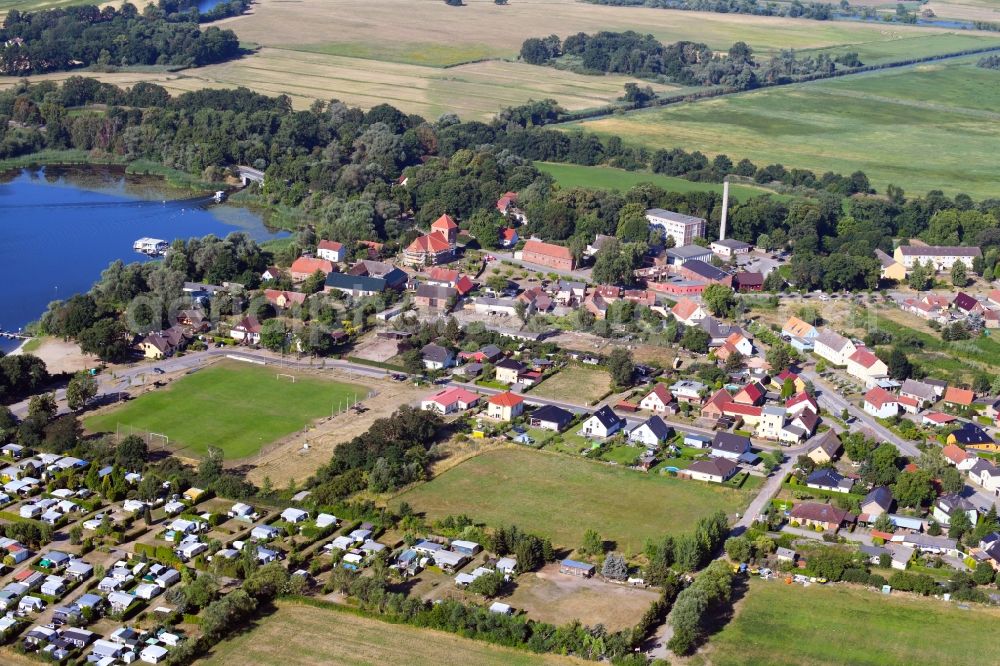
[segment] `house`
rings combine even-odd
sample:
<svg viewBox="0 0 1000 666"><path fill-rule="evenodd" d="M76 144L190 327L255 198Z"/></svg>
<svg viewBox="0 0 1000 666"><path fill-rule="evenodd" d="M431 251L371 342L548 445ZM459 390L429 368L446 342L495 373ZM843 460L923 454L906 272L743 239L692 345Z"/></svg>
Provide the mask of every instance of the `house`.
<svg viewBox="0 0 1000 666"><path fill-rule="evenodd" d="M673 396L665 385L657 381L652 390L647 395L643 397L639 404L641 409L651 411L655 413L673 413L677 410L671 407L674 402Z"/></svg>
<svg viewBox="0 0 1000 666"><path fill-rule="evenodd" d="M790 338L813 339L818 337L819 333L814 325L808 323L797 317L793 316L786 321L781 330L781 334Z"/></svg>
<svg viewBox="0 0 1000 666"><path fill-rule="evenodd" d="M726 339L724 345L728 345L745 357L748 357L754 353L754 347L752 341L741 330L735 330Z"/></svg>
<svg viewBox="0 0 1000 666"><path fill-rule="evenodd" d="M262 326L255 316L246 316L241 319L231 330L230 334L233 339L241 343L255 345L260 343L261 333Z"/></svg>
<svg viewBox="0 0 1000 666"><path fill-rule="evenodd" d="M758 382L754 382L745 386L732 397L732 401L740 404L749 405L760 405L764 402L767 392L764 386Z"/></svg>
<svg viewBox="0 0 1000 666"><path fill-rule="evenodd" d="M283 272L277 266L269 266L261 275L261 282L281 280L284 276Z"/></svg>
<svg viewBox="0 0 1000 666"><path fill-rule="evenodd" d="M760 418L757 424L755 433L759 437L772 440L781 439L782 429L784 428L786 419L786 410L782 407L771 405L767 405L762 408Z"/></svg>
<svg viewBox="0 0 1000 666"><path fill-rule="evenodd" d="M317 246L316 254L318 258L334 263L341 263L345 261L346 257L346 249L343 244L335 241L324 240L320 240Z"/></svg>
<svg viewBox="0 0 1000 666"><path fill-rule="evenodd" d="M534 264L561 271L572 271L574 267L574 259L569 248L535 240L528 240L525 244L521 254L521 260L527 263Z"/></svg>
<svg viewBox="0 0 1000 666"><path fill-rule="evenodd" d="M857 351L857 347L853 341L827 328L815 338L813 348L814 353L835 366L846 366L849 358Z"/></svg>
<svg viewBox="0 0 1000 666"><path fill-rule="evenodd" d="M20 445L12 443L9 443L0 448L0 455L6 456L18 461L25 453L26 449Z"/></svg>
<svg viewBox="0 0 1000 666"><path fill-rule="evenodd" d="M551 405L545 405L532 412L529 416L530 423L532 427L546 429L559 432L568 427L575 417L572 413L564 409Z"/></svg>
<svg viewBox="0 0 1000 666"><path fill-rule="evenodd" d="M243 520L256 520L257 514L254 510L253 506L243 503L235 503L230 509L227 514L228 517Z"/></svg>
<svg viewBox="0 0 1000 666"><path fill-rule="evenodd" d="M880 278L900 282L904 280L906 276L906 270L902 263L898 262L891 256L876 247L875 254L881 266L880 273Z"/></svg>
<svg viewBox="0 0 1000 666"><path fill-rule="evenodd" d="M446 572L452 572L464 566L468 562L469 557L463 554L442 549L435 552L432 557L436 565Z"/></svg>
<svg viewBox="0 0 1000 666"><path fill-rule="evenodd" d="M790 418L805 411L810 411L814 414L818 415L820 411L816 400L805 391L801 391L786 400L785 404L785 408Z"/></svg>
<svg viewBox="0 0 1000 666"><path fill-rule="evenodd" d="M59 597L67 589L66 581L62 576L48 575L42 585L40 590L43 595L51 597Z"/></svg>
<svg viewBox="0 0 1000 666"><path fill-rule="evenodd" d="M423 400L421 404L421 409L433 411L445 415L458 411L464 411L476 405L480 396L466 389L459 387L453 387L442 390Z"/></svg>
<svg viewBox="0 0 1000 666"><path fill-rule="evenodd" d="M391 264L372 260L361 260L356 263L346 272L348 276L359 277L366 277L382 281L382 290L402 290L407 284L409 277L405 272Z"/></svg>
<svg viewBox="0 0 1000 666"><path fill-rule="evenodd" d="M977 459L967 473L970 479L995 495L1000 496L1000 470L990 462L982 459Z"/></svg>
<svg viewBox="0 0 1000 666"><path fill-rule="evenodd" d="M641 424L630 431L628 437L630 442L643 444L648 447L655 447L666 441L673 433L673 429L669 426L658 416L654 415Z"/></svg>
<svg viewBox="0 0 1000 666"><path fill-rule="evenodd" d="M869 390L864 396L864 400L863 407L866 412L878 418L890 418L899 415L899 404L895 395L880 387L876 386Z"/></svg>
<svg viewBox="0 0 1000 666"><path fill-rule="evenodd" d="M429 370L439 370L451 367L454 363L454 356L451 350L434 343L428 343L421 350L424 367Z"/></svg>
<svg viewBox="0 0 1000 666"><path fill-rule="evenodd" d="M889 513L892 507L894 500L891 490L884 486L877 486L872 489L860 503L860 508L862 516L867 522L872 522L884 513Z"/></svg>
<svg viewBox="0 0 1000 666"><path fill-rule="evenodd" d="M813 471L807 478L806 483L807 487L833 492L844 493L850 493L854 483L853 479L845 477L832 468L823 468Z"/></svg>
<svg viewBox="0 0 1000 666"><path fill-rule="evenodd" d="M713 241L710 245L712 252L721 257L726 259L734 257L738 255L748 254L751 250L753 246L747 243L733 239L721 239L717 241Z"/></svg>
<svg viewBox="0 0 1000 666"><path fill-rule="evenodd" d="M448 308L451 301L457 294L456 290L452 287L448 286L436 286L424 283L418 286L414 298L415 303L417 307L427 309L444 309Z"/></svg>
<svg viewBox="0 0 1000 666"><path fill-rule="evenodd" d="M270 525L258 525L251 530L250 535L251 539L259 541L268 541L277 538L281 535L281 531L277 528Z"/></svg>
<svg viewBox="0 0 1000 666"><path fill-rule="evenodd" d="M158 664L167 660L168 652L162 645L146 645L139 654L139 659L145 663Z"/></svg>
<svg viewBox="0 0 1000 666"><path fill-rule="evenodd" d="M933 506L932 514L935 520L942 525L949 526L956 512L962 512L966 514L969 520L971 526L975 526L978 520L979 513L975 506L968 500L956 494L948 494L940 496Z"/></svg>
<svg viewBox="0 0 1000 666"><path fill-rule="evenodd" d="M519 376L527 370L527 366L514 359L507 358L500 361L495 364L495 376L497 381L506 384L518 384Z"/></svg>
<svg viewBox="0 0 1000 666"><path fill-rule="evenodd" d="M686 325L692 325L709 315L708 312L698 303L685 297L681 297L670 311L677 320Z"/></svg>
<svg viewBox="0 0 1000 666"><path fill-rule="evenodd" d="M711 444L712 454L714 456L727 458L733 460L737 460L744 454L749 452L751 448L751 443L748 437L726 432L716 432Z"/></svg>
<svg viewBox="0 0 1000 666"><path fill-rule="evenodd" d="M973 391L956 387L949 386L945 392L943 400L945 405L952 408L965 407L970 407L973 403L975 396Z"/></svg>
<svg viewBox="0 0 1000 666"><path fill-rule="evenodd" d="M305 280L310 277L318 271L325 276L334 271L334 265L328 260L310 257L298 257L291 265L289 271L291 278L293 282L300 282Z"/></svg>
<svg viewBox="0 0 1000 666"><path fill-rule="evenodd" d="M732 275L704 261L698 260L690 260L683 263L677 270L678 275L689 280L697 282L704 282L721 284L732 287Z"/></svg>
<svg viewBox="0 0 1000 666"><path fill-rule="evenodd" d="M444 214L431 224L431 229L430 233L420 236L404 249L403 256L403 263L412 266L428 266L446 263L454 258L454 252L457 246L457 238L458 226L449 215Z"/></svg>
<svg viewBox="0 0 1000 666"><path fill-rule="evenodd" d="M482 548L479 543L463 540L453 540L450 545L451 550L458 553L471 557L480 552Z"/></svg>
<svg viewBox="0 0 1000 666"><path fill-rule="evenodd" d="M675 247L679 247L693 244L695 238L704 237L707 223L705 219L657 208L646 210L646 218L650 225L660 227L663 231L665 236L673 237Z"/></svg>
<svg viewBox="0 0 1000 666"><path fill-rule="evenodd" d="M984 429L974 424L966 422L958 429L952 432L948 435L946 440L947 444L954 444L963 446L967 451L971 449L975 451L995 452L1000 451L1000 447L990 436Z"/></svg>
<svg viewBox="0 0 1000 666"><path fill-rule="evenodd" d="M113 613L121 613L128 609L134 602L136 597L134 595L118 591L109 593L107 599Z"/></svg>
<svg viewBox="0 0 1000 666"><path fill-rule="evenodd" d="M750 427L757 426L761 421L764 408L756 406L726 401L727 395L716 394L713 398L708 401L702 411L702 415L714 418L721 418L721 416L727 416ZM713 416L716 408L722 413L719 417ZM725 392L724 388L719 390Z"/></svg>
<svg viewBox="0 0 1000 666"><path fill-rule="evenodd" d="M763 285L765 278L763 274L759 272L741 271L737 271L733 278L733 288L740 292L759 292L763 290Z"/></svg>
<svg viewBox="0 0 1000 666"><path fill-rule="evenodd" d="M807 455L816 465L822 465L833 462L838 456L842 448L842 445L838 435L831 429L821 435L813 448L808 451Z"/></svg>
<svg viewBox="0 0 1000 666"><path fill-rule="evenodd" d="M843 524L854 522L855 516L847 511L828 504L822 504L811 502L800 502L793 507L790 513L790 519L802 525L821 528L828 531L837 531Z"/></svg>
<svg viewBox="0 0 1000 666"><path fill-rule="evenodd" d="M679 246L668 248L664 251L664 256L668 265L681 266L688 261L693 261L710 262L713 255L712 249L702 247L694 244Z"/></svg>
<svg viewBox="0 0 1000 666"><path fill-rule="evenodd" d="M964 315L977 314L983 314L986 310L979 301L974 297L964 292L958 292L950 305Z"/></svg>
<svg viewBox="0 0 1000 666"><path fill-rule="evenodd" d="M937 401L937 395L934 387L918 380L908 378L904 380L899 390L899 398L908 398L917 403L918 409L922 409Z"/></svg>
<svg viewBox="0 0 1000 666"><path fill-rule="evenodd" d="M671 394L676 398L678 402L684 402L697 404L701 405L703 393L707 390L707 386L699 382L691 380L682 380L675 383L669 387Z"/></svg>
<svg viewBox="0 0 1000 666"><path fill-rule="evenodd" d="M968 471L975 463L977 457L974 453L968 452L954 444L947 444L941 451L942 455L948 463L953 465L960 471Z"/></svg>
<svg viewBox="0 0 1000 666"><path fill-rule="evenodd" d="M44 602L40 598L32 596L25 596L20 599L17 607L19 612L26 613L35 612L39 612L43 610L45 606Z"/></svg>
<svg viewBox="0 0 1000 666"><path fill-rule="evenodd" d="M958 556L959 552L957 546L957 540L941 536L936 537L920 533L909 533L893 538L893 543L899 543L916 551L925 552L935 554L944 554L954 556Z"/></svg>
<svg viewBox="0 0 1000 666"><path fill-rule="evenodd" d="M516 246L520 240L516 230L513 228L508 227L501 230L500 233L499 245L503 248L512 248Z"/></svg>
<svg viewBox="0 0 1000 666"><path fill-rule="evenodd" d="M954 416L941 412L927 412L922 415L921 424L926 426L937 427L943 426L952 423L958 419Z"/></svg>
<svg viewBox="0 0 1000 666"><path fill-rule="evenodd" d="M281 520L292 524L296 524L304 522L309 519L309 512L307 511L292 507L284 509L280 515Z"/></svg>
<svg viewBox="0 0 1000 666"><path fill-rule="evenodd" d="M66 575L76 581L83 581L87 579L92 575L94 566L81 559L75 559L69 563L65 571Z"/></svg>
<svg viewBox="0 0 1000 666"><path fill-rule="evenodd" d="M507 391L490 397L487 404L487 417L494 419L509 422L518 417L522 414L524 407L524 401L522 397L511 392Z"/></svg>
<svg viewBox="0 0 1000 666"><path fill-rule="evenodd" d="M781 391L784 387L786 381L790 381L795 393L801 393L805 391L806 385L804 381L799 374L789 369L786 369L776 375L771 377L770 386L776 391Z"/></svg>
<svg viewBox="0 0 1000 666"><path fill-rule="evenodd" d="M304 293L272 289L265 289L264 292L265 299L272 305L281 310L285 310L297 305L299 306L303 305L309 295Z"/></svg>
<svg viewBox="0 0 1000 666"><path fill-rule="evenodd" d="M152 583L142 583L135 588L134 592L136 597L148 601L160 594L163 590L158 584Z"/></svg>
<svg viewBox="0 0 1000 666"><path fill-rule="evenodd" d="M147 359L161 359L171 356L185 347L191 337L186 332L181 326L174 326L159 332L153 332L142 338L138 345L139 349Z"/></svg>
<svg viewBox="0 0 1000 666"><path fill-rule="evenodd" d="M871 385L871 381L886 377L888 373L888 366L874 354L866 348L862 346L857 349L847 360L847 372L852 375L864 381L867 387Z"/></svg>
<svg viewBox="0 0 1000 666"><path fill-rule="evenodd" d="M590 564L569 559L565 559L560 562L559 573L580 577L589 578L593 576L596 570L595 566Z"/></svg>
<svg viewBox="0 0 1000 666"><path fill-rule="evenodd" d="M605 405L596 411L588 418L584 422L579 432L585 436L590 436L602 438L610 437L620 430L625 426L626 422L616 414L612 410L609 406Z"/></svg>
<svg viewBox="0 0 1000 666"><path fill-rule="evenodd" d="M933 246L921 244L915 244L896 247L893 256L895 261L903 265L908 273L918 261L924 266L930 266L935 272L950 271L953 265L958 261L965 263L967 269L971 269L974 259L983 255L979 247L945 246Z"/></svg>
<svg viewBox="0 0 1000 666"><path fill-rule="evenodd" d="M478 297L473 300L474 309L477 314L484 314L494 316L499 316L514 317L517 313L516 300L504 298Z"/></svg>
<svg viewBox="0 0 1000 666"><path fill-rule="evenodd" d="M722 483L728 480L739 470L739 466L731 459L713 456L706 459L695 460L687 469L683 470L683 474L694 480L717 483Z"/></svg>

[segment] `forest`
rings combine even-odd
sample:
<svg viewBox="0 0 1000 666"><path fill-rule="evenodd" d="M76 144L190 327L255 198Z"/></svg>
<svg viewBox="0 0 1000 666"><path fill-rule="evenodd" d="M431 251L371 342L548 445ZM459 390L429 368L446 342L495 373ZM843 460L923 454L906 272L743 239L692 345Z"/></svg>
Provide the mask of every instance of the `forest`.
<svg viewBox="0 0 1000 666"><path fill-rule="evenodd" d="M530 38L524 41L520 53L521 59L530 64L562 67L583 73L617 73L689 86L721 86L735 90L745 90L819 76L828 76L837 71L838 65L851 68L863 65L855 53L849 58L839 57L835 59L825 54L801 58L792 50L783 50L765 62L755 61L751 48L744 42L735 42L725 54L717 54L705 44L685 41L665 45L650 35L641 35L633 31L619 32L603 31L592 35L577 33L562 40L556 35L540 38Z"/></svg>
<svg viewBox="0 0 1000 666"><path fill-rule="evenodd" d="M134 5L126 2L120 8L85 5L34 12L9 11L0 32L0 73L8 75L25 75L92 66L107 68L141 65L159 65L175 67L201 66L231 59L240 53L239 40L233 31L211 27L202 31L196 22L168 20L162 11L150 4L145 13L140 14Z"/></svg>

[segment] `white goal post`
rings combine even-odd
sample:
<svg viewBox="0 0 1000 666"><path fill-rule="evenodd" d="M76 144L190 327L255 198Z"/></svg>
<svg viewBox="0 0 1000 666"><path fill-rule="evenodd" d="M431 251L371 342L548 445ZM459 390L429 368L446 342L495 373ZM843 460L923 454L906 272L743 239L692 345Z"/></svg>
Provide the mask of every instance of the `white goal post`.
<svg viewBox="0 0 1000 666"><path fill-rule="evenodd" d="M289 379L291 383L295 383L296 379L295 375L283 373L276 374L276 379L279 380L283 378Z"/></svg>

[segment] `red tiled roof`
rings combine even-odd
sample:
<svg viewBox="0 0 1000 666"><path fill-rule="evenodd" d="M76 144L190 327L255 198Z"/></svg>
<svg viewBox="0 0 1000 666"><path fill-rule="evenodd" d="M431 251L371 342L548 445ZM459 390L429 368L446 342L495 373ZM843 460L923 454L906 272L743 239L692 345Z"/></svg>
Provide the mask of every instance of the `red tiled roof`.
<svg viewBox="0 0 1000 666"><path fill-rule="evenodd" d="M869 390L864 397L865 402L870 404L879 409L886 404L898 402L897 396L878 386L876 386Z"/></svg>
<svg viewBox="0 0 1000 666"><path fill-rule="evenodd" d="M508 391L490 397L488 403L501 406L512 407L522 403L523 402L523 398Z"/></svg>
<svg viewBox="0 0 1000 666"><path fill-rule="evenodd" d="M876 355L865 348L860 348L849 357L849 360L853 361L868 369L875 365L879 360Z"/></svg>
<svg viewBox="0 0 1000 666"><path fill-rule="evenodd" d="M937 424L941 425L955 421L957 418L951 415L939 412L928 412L923 415L924 418Z"/></svg>
<svg viewBox="0 0 1000 666"><path fill-rule="evenodd" d="M415 238L407 248L407 251L417 253L423 252L436 254L447 251L451 249L449 243L439 235L433 234L429 234Z"/></svg>
<svg viewBox="0 0 1000 666"><path fill-rule="evenodd" d="M853 517L849 512L826 504L821 504L809 502L804 502L794 506L790 514L791 518L836 524L837 525Z"/></svg>
<svg viewBox="0 0 1000 666"><path fill-rule="evenodd" d="M319 270L326 274L333 272L333 264L327 260L309 257L300 257L291 264L290 270L292 273L305 274L312 274Z"/></svg>
<svg viewBox="0 0 1000 666"><path fill-rule="evenodd" d="M817 405L814 399L806 392L802 391L789 398L785 404L786 408L790 408L801 403L805 402L815 409L816 409Z"/></svg>
<svg viewBox="0 0 1000 666"><path fill-rule="evenodd" d="M445 231L458 228L458 226L452 218L447 214L443 214L431 224L431 230L445 230Z"/></svg>
<svg viewBox="0 0 1000 666"><path fill-rule="evenodd" d="M755 416L759 417L763 411L760 407L733 402L731 402L722 406L723 413L728 415Z"/></svg>
<svg viewBox="0 0 1000 666"><path fill-rule="evenodd" d="M456 283L455 287L460 295L464 295L473 289L475 285L471 279L467 276L462 276Z"/></svg>
<svg viewBox="0 0 1000 666"><path fill-rule="evenodd" d="M317 249L322 250L328 250L338 252L344 247L341 243L334 241L322 240L317 244Z"/></svg>
<svg viewBox="0 0 1000 666"><path fill-rule="evenodd" d="M435 281L453 283L457 281L460 274L458 270L441 267L434 267L427 271L429 279Z"/></svg>
<svg viewBox="0 0 1000 666"><path fill-rule="evenodd" d="M947 459L953 463L956 464L960 463L968 459L969 455L966 451L954 444L949 444L942 449L942 455Z"/></svg>
<svg viewBox="0 0 1000 666"><path fill-rule="evenodd" d="M668 404L673 401L673 396L664 384L658 382L646 397L649 395L656 395L658 398L664 405Z"/></svg>
<svg viewBox="0 0 1000 666"><path fill-rule="evenodd" d="M503 240L508 241L512 241L516 236L517 238L517 233L515 229L511 228L505 228L501 233Z"/></svg>
<svg viewBox="0 0 1000 666"><path fill-rule="evenodd" d="M674 306L671 311L678 320L686 320L700 308L700 304L688 298L681 298Z"/></svg>
<svg viewBox="0 0 1000 666"><path fill-rule="evenodd" d="M897 399L900 404L906 405L914 408L918 408L920 403L915 399L908 396L904 396L900 395Z"/></svg>
<svg viewBox="0 0 1000 666"><path fill-rule="evenodd" d="M478 399L478 395L466 389L459 387L453 387L441 391L428 399L442 405L447 405L456 402L460 402L468 404Z"/></svg>
<svg viewBox="0 0 1000 666"><path fill-rule="evenodd" d="M944 396L944 400L946 403L950 403L962 405L971 405L974 399L974 392L970 390L953 387L948 387Z"/></svg>
<svg viewBox="0 0 1000 666"><path fill-rule="evenodd" d="M526 253L533 253L560 259L568 260L572 261L572 255L569 248L539 241L533 240L528 240L522 250Z"/></svg>
<svg viewBox="0 0 1000 666"><path fill-rule="evenodd" d="M303 304L308 295L300 292L295 292L271 289L266 289L264 293L267 300L272 303L276 303L279 297L283 295L287 300L297 304Z"/></svg>

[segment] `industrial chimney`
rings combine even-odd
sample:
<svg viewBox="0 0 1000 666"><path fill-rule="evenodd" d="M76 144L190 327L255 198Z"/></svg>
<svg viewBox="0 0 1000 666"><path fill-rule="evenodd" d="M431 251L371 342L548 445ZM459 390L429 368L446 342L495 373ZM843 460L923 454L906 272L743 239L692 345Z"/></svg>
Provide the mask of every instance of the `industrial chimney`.
<svg viewBox="0 0 1000 666"><path fill-rule="evenodd" d="M724 182L723 198L722 211L720 225L720 241L726 239L726 231L728 207L729 183L727 178Z"/></svg>

